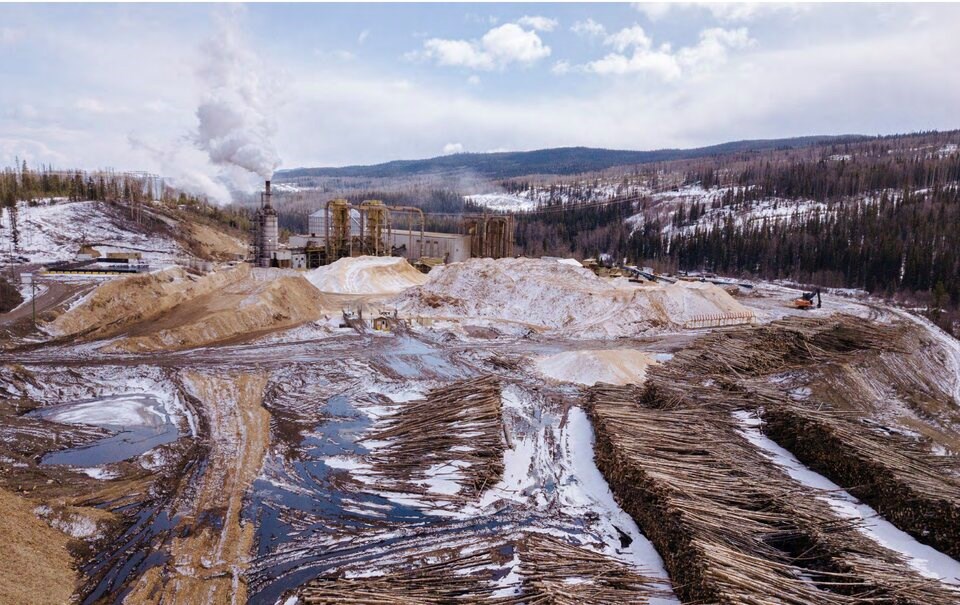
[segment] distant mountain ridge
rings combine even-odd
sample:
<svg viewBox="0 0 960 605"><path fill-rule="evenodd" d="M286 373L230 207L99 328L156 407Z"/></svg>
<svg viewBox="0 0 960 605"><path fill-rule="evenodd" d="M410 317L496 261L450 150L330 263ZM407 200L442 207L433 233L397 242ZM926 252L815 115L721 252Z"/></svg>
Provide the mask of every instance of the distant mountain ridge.
<svg viewBox="0 0 960 605"><path fill-rule="evenodd" d="M863 135L825 135L775 139L737 141L690 149L664 149L648 151L636 151L581 147L563 147L520 152L462 153L417 160L397 160L379 164L336 167L298 168L278 171L275 176L278 180L292 179L300 177L336 177L391 178L424 175L446 175L460 173L470 173L487 178L507 178L535 174L566 175L605 169L609 167L713 156L724 154L777 149L790 149L823 144L839 144L860 142L877 138Z"/></svg>

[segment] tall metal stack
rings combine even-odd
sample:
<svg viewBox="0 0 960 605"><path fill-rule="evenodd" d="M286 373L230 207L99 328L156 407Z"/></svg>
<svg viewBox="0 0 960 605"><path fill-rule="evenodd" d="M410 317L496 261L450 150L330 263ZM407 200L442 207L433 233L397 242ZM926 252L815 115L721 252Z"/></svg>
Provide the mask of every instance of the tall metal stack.
<svg viewBox="0 0 960 605"><path fill-rule="evenodd" d="M261 199L261 205L256 218L255 253L257 265L261 267L270 267L277 250L279 234L278 215L271 203L271 183L268 179L265 183L265 189Z"/></svg>

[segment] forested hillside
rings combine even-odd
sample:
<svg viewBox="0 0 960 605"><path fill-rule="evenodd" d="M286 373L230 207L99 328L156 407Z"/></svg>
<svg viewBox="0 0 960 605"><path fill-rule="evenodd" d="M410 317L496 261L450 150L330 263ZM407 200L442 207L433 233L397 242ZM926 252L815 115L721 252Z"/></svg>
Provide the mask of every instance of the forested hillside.
<svg viewBox="0 0 960 605"><path fill-rule="evenodd" d="M927 309L928 315L945 327L955 328L960 302L960 156L957 132L928 134L745 157L714 158L657 167L631 175L595 175L628 190L627 185L641 183L640 192L621 202L587 207L591 200L571 196L570 191L580 191L575 183L566 185L567 197L581 202L580 207L549 200L539 211L521 218L517 241L526 254L571 254L589 257L603 252L670 271L693 270L769 279L784 279L823 287L856 288L887 297L896 297ZM554 191L564 191L564 186L553 185ZM525 181L520 189L532 187Z"/></svg>
<svg viewBox="0 0 960 605"><path fill-rule="evenodd" d="M642 164L733 153L756 152L767 150L800 148L827 142L840 143L859 141L868 138L860 135L815 136L778 139L738 141L692 149L664 149L644 151L601 149L582 147L569 147L517 152L460 153L419 160L398 160L375 165L316 168L300 168L278 171L276 178L281 181L298 179L304 177L320 177L397 178L418 175L452 175L467 173L489 178L506 178L534 174L568 175L632 164Z"/></svg>

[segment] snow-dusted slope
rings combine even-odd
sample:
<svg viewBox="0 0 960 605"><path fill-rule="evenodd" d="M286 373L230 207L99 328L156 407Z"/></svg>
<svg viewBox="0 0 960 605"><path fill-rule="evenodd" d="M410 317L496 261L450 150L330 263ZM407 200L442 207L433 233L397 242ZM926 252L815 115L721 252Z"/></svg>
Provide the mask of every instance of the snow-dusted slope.
<svg viewBox="0 0 960 605"><path fill-rule="evenodd" d="M465 199L469 201L493 210L506 211L527 211L536 208L536 202L530 198L509 194L495 194L480 194L465 196Z"/></svg>
<svg viewBox="0 0 960 605"><path fill-rule="evenodd" d="M22 201L18 204L17 223L19 234L18 254L28 258L33 264L73 259L83 243L93 245L102 253L113 251L140 252L145 260L155 263L167 262L183 252L174 240L161 234L151 233L145 228L139 229L135 223L122 220L115 216L116 210L103 202L87 201L72 202L54 199L42 201L34 207ZM2 217L4 243L10 238L10 216L7 210Z"/></svg>

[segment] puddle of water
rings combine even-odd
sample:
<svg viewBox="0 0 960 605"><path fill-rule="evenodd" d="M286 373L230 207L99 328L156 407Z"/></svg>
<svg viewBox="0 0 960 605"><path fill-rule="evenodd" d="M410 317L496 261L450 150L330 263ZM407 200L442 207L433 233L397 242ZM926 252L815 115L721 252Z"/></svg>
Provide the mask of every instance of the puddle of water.
<svg viewBox="0 0 960 605"><path fill-rule="evenodd" d="M253 496L243 516L257 521L257 557L261 562L251 587L250 603L274 603L284 591L294 588L317 576L333 564L323 562L333 551L342 556L345 552L342 543L351 532L359 533L384 524L415 524L439 520L414 507L400 504L361 489L345 489L341 481L349 473L323 462L333 456L360 456L369 451L356 441L372 425L372 420L358 410L346 396L338 395L327 400L324 411L328 418L305 437L299 449L304 455L285 464L275 460L253 485Z"/></svg>
<svg viewBox="0 0 960 605"><path fill-rule="evenodd" d="M388 365L404 378L411 378L422 377L425 371L441 377L453 377L457 372L435 349L420 340L406 336L398 336L390 342L390 351L385 357Z"/></svg>
<svg viewBox="0 0 960 605"><path fill-rule="evenodd" d="M103 428L114 434L87 445L49 453L43 457L41 464L57 464L90 467L117 462L135 457L159 445L175 441L179 436L177 425L156 396L149 394L126 394L81 401L35 410L30 414L49 421L67 424L84 424Z"/></svg>

